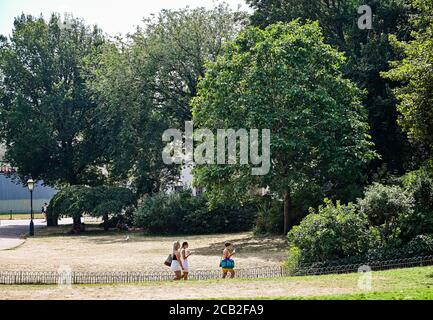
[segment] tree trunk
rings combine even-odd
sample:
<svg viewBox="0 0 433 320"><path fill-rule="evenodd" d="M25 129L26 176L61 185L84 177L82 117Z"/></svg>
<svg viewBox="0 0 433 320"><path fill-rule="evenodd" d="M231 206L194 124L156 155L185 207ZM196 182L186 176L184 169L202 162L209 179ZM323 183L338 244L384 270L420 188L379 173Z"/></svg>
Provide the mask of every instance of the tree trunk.
<svg viewBox="0 0 433 320"><path fill-rule="evenodd" d="M78 233L82 231L81 218L81 216L78 217L74 216L73 219L73 232Z"/></svg>
<svg viewBox="0 0 433 320"><path fill-rule="evenodd" d="M284 193L284 235L288 235L287 234L289 230L291 221L290 220L290 215L291 199L290 192L289 190Z"/></svg>
<svg viewBox="0 0 433 320"><path fill-rule="evenodd" d="M47 226L53 226L51 227L58 226L58 218L56 217L50 216L52 215L47 215Z"/></svg>
<svg viewBox="0 0 433 320"><path fill-rule="evenodd" d="M103 217L103 225L104 231L109 231L109 218L108 214L104 214Z"/></svg>

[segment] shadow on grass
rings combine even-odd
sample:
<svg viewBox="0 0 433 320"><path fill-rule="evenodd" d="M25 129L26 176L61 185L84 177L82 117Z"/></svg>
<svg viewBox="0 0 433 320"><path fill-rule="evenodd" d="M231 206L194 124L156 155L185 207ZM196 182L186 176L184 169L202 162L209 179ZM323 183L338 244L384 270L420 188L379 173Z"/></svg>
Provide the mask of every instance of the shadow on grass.
<svg viewBox="0 0 433 320"><path fill-rule="evenodd" d="M102 245L129 242L129 243L142 242L152 242L156 243L160 242L185 241L200 241L201 238L212 236L221 238L224 237L222 241L216 241L210 244L206 243L202 246L197 248L191 247L194 255L205 256L220 256L224 247L225 242L229 241L233 243L236 249L238 255L256 257L262 258L269 255L280 254L286 250L286 239L281 236L254 236L251 234L242 233L228 234L184 235L150 235L145 233L141 230L122 231L113 229L105 231L96 224L86 224L86 231L76 234L70 233L72 225L60 225L56 227L49 227L37 230L36 236L49 238L58 237L72 237L76 238L87 239L93 243Z"/></svg>
<svg viewBox="0 0 433 320"><path fill-rule="evenodd" d="M72 225L61 225L54 227L48 227L37 230L36 236L45 238L64 237L87 238L96 244L108 244L119 243L127 241L132 243L145 241L148 242L187 241L198 241L202 238L211 236L220 237L225 235L223 234L183 235L185 234L173 235L162 235L148 234L141 230L134 229L132 230L123 230L111 229L107 231L103 230L98 224L86 224L86 231L79 233L71 233ZM202 255L211 255L220 254L224 246L225 241L232 241L236 246L237 250L241 249L243 252L248 251L265 251L280 250L285 247L285 240L281 237L263 237L261 236L244 238L246 231L241 233L227 234L227 238L223 241L217 242L209 246L196 249L192 248L195 254Z"/></svg>
<svg viewBox="0 0 433 320"><path fill-rule="evenodd" d="M285 250L286 246L286 242L283 237L275 236L253 236L245 238L235 238L227 239L224 241L214 243L205 247L198 248L196 249L192 248L195 255L211 256L221 255L224 248L224 244L228 241L232 243L236 250L236 254L241 254L244 256L246 255L263 257L263 253L264 254L280 253Z"/></svg>

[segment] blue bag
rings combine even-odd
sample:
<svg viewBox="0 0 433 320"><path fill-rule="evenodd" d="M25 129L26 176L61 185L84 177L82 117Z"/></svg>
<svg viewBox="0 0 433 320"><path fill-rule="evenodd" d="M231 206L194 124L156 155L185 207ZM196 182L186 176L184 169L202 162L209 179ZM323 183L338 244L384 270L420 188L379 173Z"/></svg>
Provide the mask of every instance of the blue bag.
<svg viewBox="0 0 433 320"><path fill-rule="evenodd" d="M233 269L235 265L235 264L234 260L227 258L226 259L222 259L220 263L220 267L224 269Z"/></svg>

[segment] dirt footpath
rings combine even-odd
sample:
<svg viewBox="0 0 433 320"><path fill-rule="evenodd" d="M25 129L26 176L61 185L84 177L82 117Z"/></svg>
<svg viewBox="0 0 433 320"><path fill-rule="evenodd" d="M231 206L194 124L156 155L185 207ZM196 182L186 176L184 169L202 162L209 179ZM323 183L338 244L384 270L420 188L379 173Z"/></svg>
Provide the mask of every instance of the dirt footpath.
<svg viewBox="0 0 433 320"><path fill-rule="evenodd" d="M234 281L228 279L211 282L202 282L196 281L192 282L127 285L96 285L74 286L70 289L51 286L0 286L1 299L34 299L38 300L77 299L108 299L112 300L123 299L139 300L144 299L164 300L169 299L193 299L224 298L251 298L284 296L288 297L305 296L332 295L357 292L356 283L334 281L332 285L313 281L281 280L266 280Z"/></svg>

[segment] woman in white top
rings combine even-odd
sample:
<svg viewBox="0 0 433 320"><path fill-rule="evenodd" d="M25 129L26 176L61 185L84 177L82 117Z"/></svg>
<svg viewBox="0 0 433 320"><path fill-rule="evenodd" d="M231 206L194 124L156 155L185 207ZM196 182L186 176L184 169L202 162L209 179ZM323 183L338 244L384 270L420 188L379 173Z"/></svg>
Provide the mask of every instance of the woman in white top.
<svg viewBox="0 0 433 320"><path fill-rule="evenodd" d="M175 273L175 277L174 280L179 280L183 278L182 273L183 267L181 261L181 256L179 251L180 247L180 245L179 241L177 241L173 243L173 250L172 255L171 270Z"/></svg>
<svg viewBox="0 0 433 320"><path fill-rule="evenodd" d="M183 276L184 280L188 280L189 266L188 258L191 254L187 247L189 247L188 242L183 242L182 245L181 254L183 270Z"/></svg>

